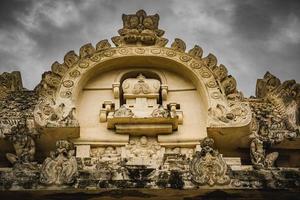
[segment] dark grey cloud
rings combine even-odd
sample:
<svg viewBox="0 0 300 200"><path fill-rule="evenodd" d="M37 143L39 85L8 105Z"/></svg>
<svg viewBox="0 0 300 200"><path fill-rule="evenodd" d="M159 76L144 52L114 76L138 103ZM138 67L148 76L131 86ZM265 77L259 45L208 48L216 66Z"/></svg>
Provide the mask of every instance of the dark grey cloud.
<svg viewBox="0 0 300 200"><path fill-rule="evenodd" d="M254 39L263 40L275 33L286 23L289 22L289 18L293 15L299 19L300 13L300 0L284 0L286 1L278 0L245 0L243 1L235 0L235 11L233 21L233 27L236 31L237 34L241 35L247 39Z"/></svg>
<svg viewBox="0 0 300 200"><path fill-rule="evenodd" d="M282 79L295 79L300 82L299 54L300 50L300 1L284 0L242 0L188 0L184 1L176 0L153 1L131 0L116 1L102 0L66 0L62 1L52 0L2 0L0 8L0 73L4 71L21 70L25 87L32 89L39 81L43 72L50 69L51 64L56 60L61 62L66 52L73 50L78 51L81 46L90 42L94 44L103 39L109 39L117 34L117 30L122 27L121 13L134 13L141 8L150 14L158 13L160 17L160 28L166 31L165 36L171 41L176 37L183 39L189 48L198 43L204 50L205 55L211 52L217 56L219 62L227 66L231 74L237 79L239 88L248 96L254 94L256 79L262 77L266 71L270 71Z"/></svg>
<svg viewBox="0 0 300 200"><path fill-rule="evenodd" d="M31 0L26 0L28 1L22 0L2 0L0 4L0 28L9 28L14 26L19 23L17 19L17 16L21 13L26 13L30 11L30 9L32 2Z"/></svg>

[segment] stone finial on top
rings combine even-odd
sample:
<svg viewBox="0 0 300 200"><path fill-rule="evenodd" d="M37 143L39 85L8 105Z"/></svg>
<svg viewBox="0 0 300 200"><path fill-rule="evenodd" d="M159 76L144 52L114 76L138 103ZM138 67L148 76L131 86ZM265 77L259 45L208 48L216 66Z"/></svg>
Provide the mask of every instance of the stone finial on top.
<svg viewBox="0 0 300 200"><path fill-rule="evenodd" d="M148 46L152 45L161 46L165 46L168 40L162 37L165 31L158 29L159 19L159 14L151 15L147 15L144 10L140 10L133 14L128 15L124 14L122 16L123 24L123 28L118 31L121 36L116 36L112 38L112 40L116 46L137 45L143 45Z"/></svg>

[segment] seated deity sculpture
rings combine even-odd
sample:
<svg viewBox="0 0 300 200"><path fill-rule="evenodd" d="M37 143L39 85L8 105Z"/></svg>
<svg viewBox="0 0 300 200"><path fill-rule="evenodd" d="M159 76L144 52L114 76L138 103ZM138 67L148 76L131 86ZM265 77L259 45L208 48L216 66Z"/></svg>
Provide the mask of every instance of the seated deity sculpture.
<svg viewBox="0 0 300 200"><path fill-rule="evenodd" d="M162 161L164 150L155 140L149 140L146 136L142 136L139 138L135 138L130 140L129 144L125 146L124 150L123 150L125 159L127 159L127 165L139 165L152 166L157 167Z"/></svg>
<svg viewBox="0 0 300 200"><path fill-rule="evenodd" d="M15 154L9 153L6 154L7 159L9 160L11 164L16 165L14 164L19 164L24 165L24 164L32 166L31 165L32 161L34 160L35 150L35 144L34 140L30 134L28 129L25 123L20 123L16 125L18 126L13 127L12 130L12 134L8 136L9 138L12 142L16 153Z"/></svg>
<svg viewBox="0 0 300 200"><path fill-rule="evenodd" d="M118 161L120 157L120 155L114 147L110 146L109 146L107 147L106 147L103 153L100 157L101 157L101 161L110 161L108 162Z"/></svg>

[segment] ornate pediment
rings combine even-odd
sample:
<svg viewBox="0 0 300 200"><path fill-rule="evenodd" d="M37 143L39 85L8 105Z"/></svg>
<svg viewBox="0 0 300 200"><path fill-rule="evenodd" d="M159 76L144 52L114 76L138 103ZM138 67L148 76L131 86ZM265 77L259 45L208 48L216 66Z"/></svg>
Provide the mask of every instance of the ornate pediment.
<svg viewBox="0 0 300 200"><path fill-rule="evenodd" d="M151 15L147 15L144 10L140 10L135 14L128 15L124 14L122 16L123 24L123 28L118 31L120 35L112 38L112 40L116 46L135 45L152 45L163 46L169 41L162 37L165 31L158 29L159 19L159 14Z"/></svg>

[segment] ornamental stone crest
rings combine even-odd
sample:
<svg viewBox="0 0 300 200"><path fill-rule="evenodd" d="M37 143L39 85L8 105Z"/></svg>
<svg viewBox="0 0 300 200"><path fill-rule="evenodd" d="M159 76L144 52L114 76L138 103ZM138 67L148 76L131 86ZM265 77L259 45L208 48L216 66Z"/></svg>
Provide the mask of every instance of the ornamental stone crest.
<svg viewBox="0 0 300 200"><path fill-rule="evenodd" d="M51 152L50 153L50 157L46 158L42 165L41 172L40 181L42 184L49 185L59 185L70 184L74 183L76 177L78 173L77 163L76 159L74 155L75 151L74 150L73 144L65 140L61 140L56 142L56 150Z"/></svg>
<svg viewBox="0 0 300 200"><path fill-rule="evenodd" d="M122 16L123 24L123 28L118 31L120 35L112 38L112 40L116 46L133 45L152 45L163 46L169 41L162 37L165 31L158 29L159 18L159 14L151 15L147 15L144 10L139 10L136 14L130 15L123 14Z"/></svg>
<svg viewBox="0 0 300 200"><path fill-rule="evenodd" d="M190 164L190 171L192 176L192 180L197 184L202 185L207 185L211 186L218 185L225 185L230 183L230 178L227 173L228 173L228 169L227 165L223 159L221 154L219 154L219 152L213 148L214 141L210 138L204 138L202 142L201 143L201 151L196 153Z"/></svg>

